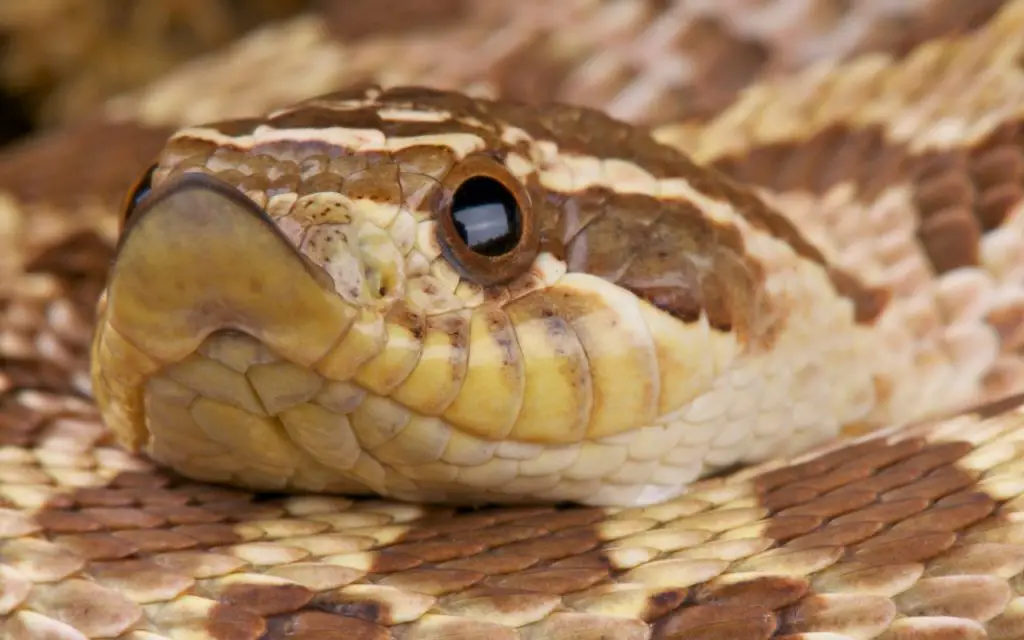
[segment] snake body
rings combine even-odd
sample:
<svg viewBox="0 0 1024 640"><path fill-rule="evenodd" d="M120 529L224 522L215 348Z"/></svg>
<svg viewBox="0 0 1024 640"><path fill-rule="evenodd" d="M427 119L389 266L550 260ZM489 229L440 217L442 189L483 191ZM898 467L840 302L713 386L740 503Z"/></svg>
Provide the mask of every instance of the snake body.
<svg viewBox="0 0 1024 640"><path fill-rule="evenodd" d="M973 34L927 42L898 62L874 55L754 87L714 118L647 131L579 106L532 106L429 89L361 87L306 100L259 117L185 127L172 134L124 208L114 254L90 218L77 221L90 231L61 238L36 220L35 235L59 237L20 265L8 295L0 459L0 625L10 638L646 638L1014 638L1023 635L1020 443L1024 418L1013 403L936 417L1020 388L1024 236L1019 140L1023 4L1011 3ZM44 352L43 365L17 353L29 343ZM94 333L82 311L99 296ZM473 223L499 232L481 239Z"/></svg>

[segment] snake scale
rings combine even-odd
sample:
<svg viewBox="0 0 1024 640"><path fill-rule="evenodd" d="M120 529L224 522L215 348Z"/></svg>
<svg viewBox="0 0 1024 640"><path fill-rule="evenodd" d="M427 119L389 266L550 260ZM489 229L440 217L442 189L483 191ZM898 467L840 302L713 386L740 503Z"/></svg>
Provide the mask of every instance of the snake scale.
<svg viewBox="0 0 1024 640"><path fill-rule="evenodd" d="M229 52L109 103L103 114L8 152L0 161L0 635L8 639L437 638L959 639L1024 637L1024 531L1022 522L1024 415L1012 394L1024 391L1024 168L1020 127L1024 80L1024 2L1007 2L892 51L865 52L835 29L821 65L802 63L779 15L758 15L791 59L719 94L712 110L693 104L653 131L580 107L489 100L485 49L428 69L423 42L398 36L342 48L299 21L254 35ZM561 83L622 120L656 121L650 72L610 98L596 91L602 56ZM544 16L549 27L588 30L594 46L642 4L570 2ZM686 3L643 8L658 19L634 43L653 43ZM489 25L501 48L533 39ZM553 51L579 50L580 42L549 40ZM444 36L467 43L472 27ZM603 18L580 26L583 9Z"/></svg>

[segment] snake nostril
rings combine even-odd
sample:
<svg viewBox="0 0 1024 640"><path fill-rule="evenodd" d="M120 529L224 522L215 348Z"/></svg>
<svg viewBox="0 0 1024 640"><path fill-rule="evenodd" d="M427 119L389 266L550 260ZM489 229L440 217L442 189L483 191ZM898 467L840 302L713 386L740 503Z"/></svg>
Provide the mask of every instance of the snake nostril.
<svg viewBox="0 0 1024 640"><path fill-rule="evenodd" d="M383 270L373 267L366 267L364 271L364 275L367 286L367 290L371 296L377 299L384 299L393 293L396 288L395 275L387 270Z"/></svg>

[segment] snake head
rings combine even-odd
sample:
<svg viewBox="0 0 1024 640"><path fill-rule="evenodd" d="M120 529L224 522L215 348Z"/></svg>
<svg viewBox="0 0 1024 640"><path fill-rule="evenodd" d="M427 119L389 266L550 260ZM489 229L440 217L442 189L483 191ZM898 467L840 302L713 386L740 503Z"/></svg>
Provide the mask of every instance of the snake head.
<svg viewBox="0 0 1024 640"><path fill-rule="evenodd" d="M588 110L554 105L543 110L428 90L367 88L310 100L258 119L190 127L173 135L128 205L93 347L93 388L106 419L125 443L192 477L260 488L372 493L405 499L456 502L565 499L601 504L647 503L676 495L694 478L730 464L764 457L830 436L838 422L863 411L870 377L836 391L816 376L828 354L849 351L856 338L854 304L810 265L819 258L756 198L635 129ZM822 340L816 357L797 356L793 346L812 335ZM808 398L820 404L808 418L793 419Z"/></svg>

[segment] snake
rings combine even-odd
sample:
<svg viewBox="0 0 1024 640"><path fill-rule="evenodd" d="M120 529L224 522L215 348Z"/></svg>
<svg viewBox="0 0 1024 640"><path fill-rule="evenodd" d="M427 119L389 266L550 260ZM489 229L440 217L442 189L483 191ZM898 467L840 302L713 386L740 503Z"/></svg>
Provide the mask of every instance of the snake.
<svg viewBox="0 0 1024 640"><path fill-rule="evenodd" d="M1024 210L1020 137L1024 3L1011 1L971 30L926 38L902 57L870 52L753 83L714 113L652 127L570 103L534 104L425 84L367 83L268 104L262 115L212 106L225 117L166 127L153 92L112 101L103 117L8 155L0 169L5 194L0 210L7 246L0 268L0 630L6 639L509 638L887 639L1016 638L1024 635L1022 496L1024 297ZM58 186L97 197L60 202ZM124 196L115 215L104 190ZM58 174L57 157L75 162Z"/></svg>

